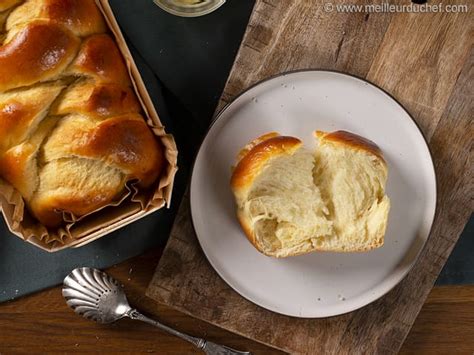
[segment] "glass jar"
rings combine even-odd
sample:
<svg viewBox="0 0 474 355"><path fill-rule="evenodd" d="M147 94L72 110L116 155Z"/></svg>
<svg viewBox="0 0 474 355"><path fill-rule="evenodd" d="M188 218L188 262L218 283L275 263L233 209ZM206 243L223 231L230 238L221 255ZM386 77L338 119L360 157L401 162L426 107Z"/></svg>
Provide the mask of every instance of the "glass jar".
<svg viewBox="0 0 474 355"><path fill-rule="evenodd" d="M154 0L154 3L164 10L174 15L185 17L196 17L204 15L214 11L225 3L225 0Z"/></svg>

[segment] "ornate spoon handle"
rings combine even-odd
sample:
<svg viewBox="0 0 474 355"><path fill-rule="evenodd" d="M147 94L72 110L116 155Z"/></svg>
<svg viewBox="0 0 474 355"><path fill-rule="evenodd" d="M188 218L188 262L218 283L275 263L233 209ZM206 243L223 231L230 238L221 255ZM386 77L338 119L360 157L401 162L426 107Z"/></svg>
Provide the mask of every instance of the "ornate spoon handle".
<svg viewBox="0 0 474 355"><path fill-rule="evenodd" d="M250 355L250 352L246 352L238 351L228 347L213 343L202 338L194 337L178 331L170 327L152 319L145 316L135 309L132 309L125 315L132 319L142 321L149 324L189 342L209 355Z"/></svg>

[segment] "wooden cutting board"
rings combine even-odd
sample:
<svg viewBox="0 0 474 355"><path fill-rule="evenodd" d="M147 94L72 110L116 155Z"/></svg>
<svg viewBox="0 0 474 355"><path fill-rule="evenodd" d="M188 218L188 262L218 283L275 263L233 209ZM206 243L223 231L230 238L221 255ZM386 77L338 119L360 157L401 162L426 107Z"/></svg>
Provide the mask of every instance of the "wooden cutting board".
<svg viewBox="0 0 474 355"><path fill-rule="evenodd" d="M428 140L434 157L438 181L438 203L437 214L431 235L413 270L397 287L376 302L352 313L325 319L297 319L273 313L257 306L241 297L222 281L207 261L197 241L191 222L188 195L184 198L167 246L147 291L148 296L186 313L247 337L291 353L343 353L364 352L395 353L399 350L417 315L473 209L472 196L472 163L470 159L473 107L473 67L474 61L472 17L467 13L338 13L333 2L333 12L325 12L322 0L257 0L244 38L219 104L220 109L243 90L260 80L285 71L303 68L318 68L339 70L365 78L391 93L413 115ZM352 4L364 4L365 0L351 0Z"/></svg>

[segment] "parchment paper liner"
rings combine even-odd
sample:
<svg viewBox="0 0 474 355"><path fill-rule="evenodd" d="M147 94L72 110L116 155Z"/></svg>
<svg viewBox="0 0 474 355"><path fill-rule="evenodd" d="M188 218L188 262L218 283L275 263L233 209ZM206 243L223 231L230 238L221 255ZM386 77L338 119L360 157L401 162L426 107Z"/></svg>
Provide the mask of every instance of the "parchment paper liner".
<svg viewBox="0 0 474 355"><path fill-rule="evenodd" d="M66 222L65 227L55 231L49 231L32 217L26 208L21 194L11 185L0 179L0 208L10 231L19 237L49 252L53 252L70 247L80 247L165 206L169 207L170 203L174 179L177 169L177 149L173 136L166 133L144 84L107 0L95 0L107 23L125 60L135 92L142 106L148 124L155 135L160 140L164 147L166 164L159 179L153 188L147 191L141 191L136 188L133 181L126 185L126 192L110 204L85 216L78 217L68 213L62 213Z"/></svg>

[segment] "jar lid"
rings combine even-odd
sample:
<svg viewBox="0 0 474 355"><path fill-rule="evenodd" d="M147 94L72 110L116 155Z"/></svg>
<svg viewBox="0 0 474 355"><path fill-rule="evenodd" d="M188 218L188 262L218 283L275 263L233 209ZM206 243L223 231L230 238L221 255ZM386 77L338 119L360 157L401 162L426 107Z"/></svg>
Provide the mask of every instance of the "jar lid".
<svg viewBox="0 0 474 355"><path fill-rule="evenodd" d="M185 17L195 17L202 16L214 11L225 3L225 0L154 0L154 3L164 10L174 15Z"/></svg>

